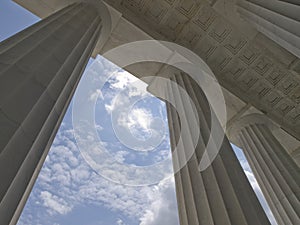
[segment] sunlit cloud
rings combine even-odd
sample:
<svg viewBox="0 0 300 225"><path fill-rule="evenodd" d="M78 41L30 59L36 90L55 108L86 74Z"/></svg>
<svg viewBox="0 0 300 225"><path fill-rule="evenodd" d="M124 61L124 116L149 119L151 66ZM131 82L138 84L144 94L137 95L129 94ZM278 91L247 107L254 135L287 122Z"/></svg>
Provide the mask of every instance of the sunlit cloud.
<svg viewBox="0 0 300 225"><path fill-rule="evenodd" d="M174 190L174 179L171 179L161 183L154 188L157 189L153 192L154 196L152 196L153 200L148 208L144 214L140 219L140 225L156 225L160 224L169 225L179 225L179 221L177 211L177 203Z"/></svg>
<svg viewBox="0 0 300 225"><path fill-rule="evenodd" d="M74 138L74 131L69 122L64 122L56 138L39 176L36 184L31 194L29 201L18 225L54 225L55 215L68 215L77 207L84 205L90 205L102 207L121 214L133 219L141 225L174 225L178 224L178 216L174 180L169 179L150 186L132 187L114 183L104 178L90 167L80 153ZM130 97L141 99L151 96L145 92L145 84L127 73L119 70L110 64L99 59L90 72L95 75L91 77L95 80L100 79L107 80L106 76L100 76L98 71L103 71L109 75L113 75L107 84L110 89L106 92L99 89L93 92L89 92L84 100L99 101L105 109L108 115L113 115L113 112L121 110L116 124L130 131L124 134L130 133L139 138L145 139L149 136L149 132L166 140L170 137L155 132L154 125L155 118L159 115L167 125L167 119L163 112L165 104L160 102L158 108L159 112L157 116L150 110L151 106L146 107L138 104L134 105L126 113L122 114L123 107L130 103ZM98 132L105 132L105 126L98 124L89 124L84 121L79 128L81 135L89 141L99 141L95 135L87 131L86 127L94 126ZM120 145L118 151L113 152L113 158L114 162L107 159L107 164L113 166L115 162L123 163L133 155ZM262 193L246 161L240 160L249 180L261 201ZM166 143L154 156L155 161L160 161L170 157L170 146ZM105 174L110 178L121 175L115 171L117 167L113 167ZM154 178L143 174L135 173L140 180L150 180ZM116 216L117 220L113 221L118 225L127 225L126 221ZM113 151L112 143L102 141L101 144ZM168 168L161 167L160 171L172 170L172 164L168 164ZM99 157L99 146L95 145L92 149ZM126 184L126 177L117 177L116 180L123 180ZM119 167L120 170L126 171L126 167ZM43 221L46 216L49 222ZM267 211L269 218L271 214ZM152 176L157 175L153 172Z"/></svg>
<svg viewBox="0 0 300 225"><path fill-rule="evenodd" d="M74 139L72 130L62 126L57 136L44 165L24 212L20 220L19 224L29 225L27 221L31 221L31 224L40 224L41 218L47 216L54 221L55 215L67 215L75 208L82 205L92 205L105 207L113 211L118 211L129 217L141 222L143 225L148 223L147 215L152 213L156 214L158 209L154 209L154 202L162 204L176 201L175 196L169 196L173 199L168 200L164 194L159 194L160 190L166 190L175 193L174 184L172 180L167 188L163 184L141 187L130 187L113 183L100 176L89 167L81 156ZM124 160L125 151L116 157L121 161ZM42 225L53 225L50 219L49 222L43 222ZM174 216L176 212L170 212L169 218ZM121 218L119 224L127 224ZM30 213L33 207L35 208L34 213ZM164 224L167 225L174 225L174 223ZM161 205L161 211L165 208Z"/></svg>
<svg viewBox="0 0 300 225"><path fill-rule="evenodd" d="M57 213L62 214L66 214L72 210L72 209L64 199L54 195L47 191L41 191L40 196L41 199L43 203L43 207L44 206L48 209L50 214L54 214Z"/></svg>

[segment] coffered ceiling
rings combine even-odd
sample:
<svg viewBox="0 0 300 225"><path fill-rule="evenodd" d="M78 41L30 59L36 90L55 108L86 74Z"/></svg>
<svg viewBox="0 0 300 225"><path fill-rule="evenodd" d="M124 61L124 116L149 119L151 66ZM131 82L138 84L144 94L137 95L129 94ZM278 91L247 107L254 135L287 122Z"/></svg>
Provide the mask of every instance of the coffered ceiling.
<svg viewBox="0 0 300 225"><path fill-rule="evenodd" d="M266 114L290 134L300 140L300 60L260 33L253 29L239 18L235 20L233 15L237 16L233 6L231 15L222 12L223 5L216 7L218 0L207 1L203 0L104 0L107 4L119 11L125 19L133 24L154 39L170 41L185 46L197 54L209 65L223 87L238 97L244 102L255 107L262 112ZM36 1L14 0L40 16L45 16L51 12L60 8L72 1L66 0L62 1ZM233 0L228 0L232 5ZM34 4L40 5L39 9ZM223 0L224 4L228 1Z"/></svg>

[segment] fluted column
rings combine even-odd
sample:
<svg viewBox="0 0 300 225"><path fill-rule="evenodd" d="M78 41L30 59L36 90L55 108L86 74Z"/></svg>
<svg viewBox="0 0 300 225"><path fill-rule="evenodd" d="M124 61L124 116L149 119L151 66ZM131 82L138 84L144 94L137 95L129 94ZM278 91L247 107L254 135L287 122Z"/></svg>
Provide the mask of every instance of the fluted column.
<svg viewBox="0 0 300 225"><path fill-rule="evenodd" d="M177 83L189 94L195 105L193 109L198 115L200 121L196 121L192 112L186 110L184 116L179 117L174 107L167 103L167 108L170 133L171 145L173 153L173 164L178 165L178 161L186 161L186 163L178 172L175 166L175 181L180 223L182 225L249 225L270 224L237 159L227 138L224 138L220 151L215 159L209 167L203 171L199 171L199 163L203 155L211 130L211 122L210 108L205 96L197 85L188 76L177 71L170 75L170 79ZM151 85L159 91L163 89L167 90L167 95L169 99L176 103L176 106L185 109L191 109L190 102L181 98L178 86L161 87L153 82ZM192 148L191 137L195 126L200 126L200 136L194 154L189 158L186 153ZM181 127L181 123L187 123L189 127L189 132L182 134L182 146L178 145L180 137ZM177 153L174 156L174 150L176 146Z"/></svg>
<svg viewBox="0 0 300 225"><path fill-rule="evenodd" d="M296 5L300 5L300 2L297 0L278 0L284 2L285 2Z"/></svg>
<svg viewBox="0 0 300 225"><path fill-rule="evenodd" d="M277 128L264 115L252 114L238 120L229 130L230 136L235 137L240 144L243 150L256 178L275 217L277 222L280 225L293 224L300 224L300 170L293 160L283 147L272 134L271 130Z"/></svg>
<svg viewBox="0 0 300 225"><path fill-rule="evenodd" d="M299 57L300 57L300 4L299 0L285 0L281 1L275 0L237 0L237 9L241 16L248 21L261 32L280 45L292 53Z"/></svg>
<svg viewBox="0 0 300 225"><path fill-rule="evenodd" d="M0 225L16 224L23 207L46 156L73 94L94 47L99 37L101 28L101 19L96 7L86 3L74 3L6 40L0 43L0 221Z"/></svg>

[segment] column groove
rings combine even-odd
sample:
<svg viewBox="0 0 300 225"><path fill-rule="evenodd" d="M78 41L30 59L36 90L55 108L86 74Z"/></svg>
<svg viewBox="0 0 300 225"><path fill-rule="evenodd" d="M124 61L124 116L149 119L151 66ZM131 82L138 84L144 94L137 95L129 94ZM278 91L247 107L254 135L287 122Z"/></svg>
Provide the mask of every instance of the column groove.
<svg viewBox="0 0 300 225"><path fill-rule="evenodd" d="M216 115L211 115L209 105L205 97L197 85L184 74L171 70L171 74L169 78L178 84L188 93L195 105L192 110L198 113L200 124L200 139L196 146L195 152L182 169L175 174L176 192L181 225L226 225L247 225L270 224L235 155L226 137L223 142L220 152L210 166L205 171L199 171L199 163L204 152L211 130L211 117ZM179 87L161 87L153 82L152 85L161 90L165 88L169 97L179 106L185 110L185 115L179 119L175 109L168 104L167 106L172 152L178 141L181 130L180 121L187 123L189 130L188 134L182 134L183 146L179 146L179 151L189 152L187 149L193 147L192 142L191 135L193 135L194 126L199 126L199 122L195 120L191 113L186 111L187 109L191 109L191 103L183 98L180 94ZM178 155L173 156L173 160L185 161L186 154L178 152ZM179 164L174 161L173 164Z"/></svg>
<svg viewBox="0 0 300 225"><path fill-rule="evenodd" d="M14 35L4 40L0 43L0 54L5 51L6 51L10 48L11 48L17 44L21 41L28 37L32 34L36 32L46 26L53 21L57 19L63 15L68 11L73 9L74 7L78 7L78 5L73 4L66 7L58 12L51 15L44 19L43 18L44 23L37 23L17 33L17 35Z"/></svg>
<svg viewBox="0 0 300 225"><path fill-rule="evenodd" d="M263 115L254 114L241 117L229 130L230 136L237 136L253 171L271 209L276 220L279 225L292 224L296 224L300 223L299 214L300 216L300 170L293 160L271 132L272 129L278 129L272 122Z"/></svg>
<svg viewBox="0 0 300 225"><path fill-rule="evenodd" d="M207 176L202 174L197 171L197 176L200 177L204 184L203 186L205 190L204 194L208 197L205 197L208 199L210 212L215 224L231 224L229 216L226 210L225 202L224 202L222 194L216 176L213 166L207 169ZM203 151L198 151L201 149L205 149L205 143L201 137L198 142L198 146L195 150L195 157L196 157L195 161L199 164L203 154ZM176 83L186 90L191 88L184 83L183 75L181 73L175 74L174 78ZM192 112L186 112L188 120L189 127L192 132L192 126L199 125L197 120L188 115ZM204 127L202 130L207 128L206 124L202 115L202 111L200 108L198 103L194 101L196 108L198 107L201 111L198 115L205 124L200 124ZM192 108L191 103L185 100L184 102L182 98L180 100L186 110L187 109ZM203 212L203 208L197 204L199 213L198 215L201 219ZM178 92L176 96L182 97ZM197 109L195 111L197 115ZM194 187L198 184L196 183Z"/></svg>
<svg viewBox="0 0 300 225"><path fill-rule="evenodd" d="M268 177L268 176L262 169L261 165L259 164L257 160L254 159L253 155L251 155L247 152L245 152L245 155L246 157L251 159L252 160L248 161L251 168L254 173L255 177L258 181L259 182L261 182ZM267 196L276 199L276 201L280 201L277 199L277 195L276 197L274 189L270 183L268 182L264 182L260 187ZM250 147L249 146L246 140L246 137L245 137L242 132L239 136L240 141L246 146ZM261 177L256 175L260 170L264 172L262 172L260 173ZM274 207L274 204L269 204L270 208ZM278 209L274 208L275 209L277 210ZM278 215L278 210L277 212Z"/></svg>
<svg viewBox="0 0 300 225"><path fill-rule="evenodd" d="M300 37L300 16L299 12L300 8L300 3L296 4L297 0L286 1L270 0L238 0L236 4L237 4L237 10L243 19L247 20L252 25L258 30L287 50L300 58L300 47L299 43Z"/></svg>
<svg viewBox="0 0 300 225"><path fill-rule="evenodd" d="M220 188L225 206L230 218L231 224L248 224L251 220L255 221L253 217L257 217L258 221L264 223L265 221L260 218L264 218L264 212L258 210L261 209L259 203L257 206L257 201L255 201L256 197L251 188L252 187L247 186L248 182L238 162L226 137L225 138L219 154L214 161L211 166L214 172L214 176L218 179L217 180L216 186L221 186ZM206 99L199 87L196 83L186 76L182 76L182 77L186 84L191 84L184 87L192 97L195 103L198 107L198 116L202 119L200 124L202 128L201 136L206 144L210 135L211 117L216 115L210 112L210 108ZM227 168L236 168L236 170L242 172L237 176L241 176L240 179L245 179L246 183L243 184L247 189L246 194L249 190L249 196L243 196L242 192L237 189L235 178L232 179L231 177L234 173ZM250 214L250 211L254 208L250 207L246 209L246 205L243 201L252 199L253 202L249 201L249 205L256 205L255 209ZM228 166L228 162L235 162L235 165L232 167L232 165ZM202 151L200 146L196 147L196 151ZM206 172L207 171L203 171L201 176L205 176ZM248 215L254 214L251 216L247 216L246 210L248 210ZM218 169L220 168L224 168L226 170ZM228 179L224 179L224 177L228 177ZM228 158L229 154L231 156Z"/></svg>
<svg viewBox="0 0 300 225"><path fill-rule="evenodd" d="M86 65L99 37L101 29L101 18L95 6L85 3L74 3L10 38L0 44L0 161L0 225L16 224L19 216L42 165L65 113Z"/></svg>
<svg viewBox="0 0 300 225"><path fill-rule="evenodd" d="M183 183L183 189L186 190L184 193L185 206L188 224L192 224L199 225L198 214L198 212L196 206L197 202L201 201L201 199L199 199L200 195L195 195L193 188L194 187L193 182L199 178L191 179L195 174L192 173L194 168L195 171L195 158L194 154L190 160L190 163L188 163L181 169L180 174L182 175ZM181 153L179 159L180 160L185 162L187 157L184 150L185 147L190 147L190 140L186 140L186 142L182 144L185 146L178 146L178 151L182 152ZM173 123L173 129L176 131L180 131L180 123L178 119L177 113L172 110L171 111L171 115ZM172 100L177 104L182 104L182 102L178 99L173 98L173 94L170 94L170 99L174 99ZM178 143L179 139L179 132L174 132L175 139L175 143ZM170 93L177 90L173 90L171 86L166 89L173 91ZM197 167L197 162L196 164L196 169ZM189 146L185 145L189 144Z"/></svg>

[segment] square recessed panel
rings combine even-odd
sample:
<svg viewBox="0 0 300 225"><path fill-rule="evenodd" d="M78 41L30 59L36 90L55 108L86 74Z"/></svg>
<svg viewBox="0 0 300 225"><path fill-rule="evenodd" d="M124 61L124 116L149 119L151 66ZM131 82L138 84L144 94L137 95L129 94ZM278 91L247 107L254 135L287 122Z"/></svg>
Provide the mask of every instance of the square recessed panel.
<svg viewBox="0 0 300 225"><path fill-rule="evenodd" d="M285 116L287 114L292 110L295 108L295 103L289 99L288 98L285 98L281 99L278 103L275 108L276 108L276 110L281 116Z"/></svg>
<svg viewBox="0 0 300 225"><path fill-rule="evenodd" d="M270 90L263 98L263 102L268 106L272 108L274 108L284 97L283 95L275 90Z"/></svg>
<svg viewBox="0 0 300 225"><path fill-rule="evenodd" d="M300 106L298 106L294 108L289 112L288 112L285 118L287 118L291 123L292 124L294 125L292 126L299 126L300 122ZM298 128L299 130L299 127Z"/></svg>
<svg viewBox="0 0 300 225"><path fill-rule="evenodd" d="M187 18L191 19L199 9L200 7L200 3L194 0L181 0L176 8L176 10L187 17Z"/></svg>
<svg viewBox="0 0 300 225"><path fill-rule="evenodd" d="M213 53L212 55L213 56L208 59L208 63L211 68L216 74L217 75L221 75L221 74L226 66L229 64L232 59L232 57L228 52L224 51L224 47L223 46L219 46Z"/></svg>
<svg viewBox="0 0 300 225"><path fill-rule="evenodd" d="M258 58L261 53L260 52L259 48L252 45L251 46L247 46L247 48L246 48L242 51L240 56L239 57L245 64L249 66L250 65Z"/></svg>
<svg viewBox="0 0 300 225"><path fill-rule="evenodd" d="M124 6L132 11L139 12L137 13L141 12L149 1L150 0L124 0L122 3Z"/></svg>
<svg viewBox="0 0 300 225"><path fill-rule="evenodd" d="M300 86L298 81L295 79L294 78L292 74L285 77L285 78L281 80L281 81L277 86L279 90L283 92L283 93L287 95L291 93L293 91L298 87Z"/></svg>
<svg viewBox="0 0 300 225"><path fill-rule="evenodd" d="M229 80L229 82L234 83L243 75L241 74L247 73L247 71L249 71L242 61L238 59L232 59L225 68L220 77L221 79L225 80Z"/></svg>
<svg viewBox="0 0 300 225"><path fill-rule="evenodd" d="M189 23L183 27L183 29L180 34L178 40L177 38L177 43L178 43L190 49L194 49L197 44L201 38L205 37L205 33L195 25L191 23Z"/></svg>
<svg viewBox="0 0 300 225"><path fill-rule="evenodd" d="M248 42L245 38L240 35L237 31L233 29L230 33L228 37L226 39L223 44L226 49L234 55L238 54L246 45Z"/></svg>
<svg viewBox="0 0 300 225"><path fill-rule="evenodd" d="M248 71L248 72L242 74L237 80L237 87L244 92L249 90L251 88L258 82L260 78L259 77L256 73L252 71ZM254 96L250 96L248 97L252 97Z"/></svg>
<svg viewBox="0 0 300 225"><path fill-rule="evenodd" d="M174 0L161 0L167 2L168 4L173 5L173 3L176 1Z"/></svg>
<svg viewBox="0 0 300 225"><path fill-rule="evenodd" d="M300 104L300 87L298 87L293 93L292 91L291 98L295 103Z"/></svg>
<svg viewBox="0 0 300 225"><path fill-rule="evenodd" d="M207 6L203 5L200 9L196 14L196 16L192 18L192 22L201 28L202 30L207 31L210 29L215 20L216 20L217 16L216 12L211 8Z"/></svg>
<svg viewBox="0 0 300 225"><path fill-rule="evenodd" d="M269 93L270 93L273 88L274 87L267 82L263 80L257 80L259 81L255 83L251 89L251 91L253 94L252 98L253 97L258 98L260 100L264 97ZM258 78L258 75L257 76Z"/></svg>
<svg viewBox="0 0 300 225"><path fill-rule="evenodd" d="M218 45L215 41L208 37L204 37L204 38L200 40L194 50L194 52L200 56L203 60L208 60L208 59L216 50L218 46Z"/></svg>
<svg viewBox="0 0 300 225"><path fill-rule="evenodd" d="M151 3L145 13L146 19L148 21L152 23L155 22L153 23L159 24L162 20L168 11L169 8L163 4L162 5L161 1L156 0L152 2Z"/></svg>
<svg viewBox="0 0 300 225"><path fill-rule="evenodd" d="M180 34L183 28L187 21L187 18L183 16L177 12L175 11L173 11L169 13L168 14L163 21L161 21L160 33L161 33L166 37L168 37L171 41L175 41Z"/></svg>
<svg viewBox="0 0 300 225"><path fill-rule="evenodd" d="M274 86L275 86L287 75L285 70L284 70L281 68L277 68L275 67L266 78L267 81Z"/></svg>
<svg viewBox="0 0 300 225"><path fill-rule="evenodd" d="M214 25L209 33L210 36L218 42L221 43L228 37L232 30L231 26L225 21L221 18L218 18L214 24Z"/></svg>
<svg viewBox="0 0 300 225"><path fill-rule="evenodd" d="M255 66L253 68L256 72L262 76L266 75L266 74L271 68L273 64L270 59L263 56L262 56L260 57L259 57L255 64Z"/></svg>

